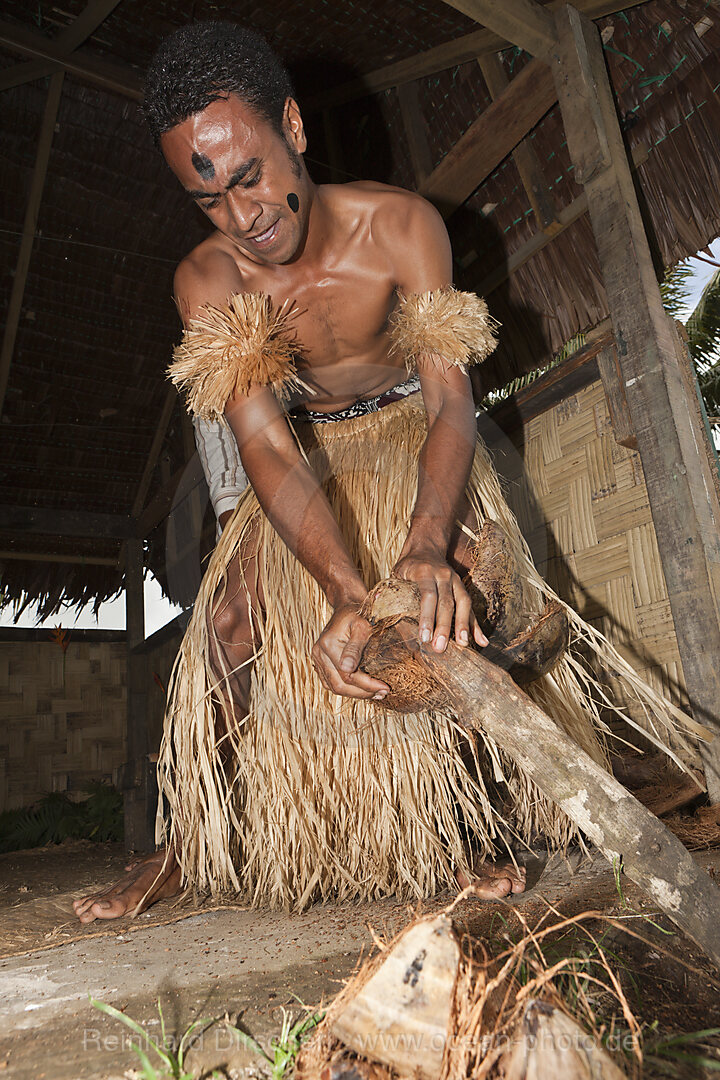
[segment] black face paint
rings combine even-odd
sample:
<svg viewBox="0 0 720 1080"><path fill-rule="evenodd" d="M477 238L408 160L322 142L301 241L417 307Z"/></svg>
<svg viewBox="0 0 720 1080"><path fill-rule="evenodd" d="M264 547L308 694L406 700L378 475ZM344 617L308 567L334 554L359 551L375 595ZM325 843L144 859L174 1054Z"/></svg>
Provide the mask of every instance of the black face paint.
<svg viewBox="0 0 720 1080"><path fill-rule="evenodd" d="M287 196L287 201L290 208L294 213L297 213L299 209L299 198L297 194L291 191Z"/></svg>
<svg viewBox="0 0 720 1080"><path fill-rule="evenodd" d="M201 178L205 180L212 179L215 175L215 169L212 160L206 155L193 152L191 160L194 168Z"/></svg>

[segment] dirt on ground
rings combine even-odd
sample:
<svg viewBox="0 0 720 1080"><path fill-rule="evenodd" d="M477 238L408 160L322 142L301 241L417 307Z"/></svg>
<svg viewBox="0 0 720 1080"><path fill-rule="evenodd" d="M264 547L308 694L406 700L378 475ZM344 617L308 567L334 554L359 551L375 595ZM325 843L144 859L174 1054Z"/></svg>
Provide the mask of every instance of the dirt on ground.
<svg viewBox="0 0 720 1080"><path fill-rule="evenodd" d="M160 1038L159 997L169 1037L177 1040L195 1020L231 1014L267 1048L281 1029L284 1009L300 1016L304 1006L313 1011L332 998L372 948L374 938L390 939L419 913L441 910L453 899L448 892L418 906L392 898L376 902L319 905L300 915L250 909L238 903L218 908L188 896L180 903L165 900L137 918L79 926L72 912L72 899L117 877L127 861L120 845L77 843L0 857L0 1076L25 1080L73 1080L122 1078L137 1063L126 1028L91 1005L87 995L114 1006L143 1025L151 1037ZM603 943L613 956L635 1015L647 1027L676 1032L720 1027L720 973L624 878L619 887L612 869L600 855L588 856L575 850L566 857L527 854L528 891L508 904L469 899L456 909L458 928L498 949L521 927L515 911L532 926L547 913L549 904L567 916L590 910L611 914L643 941L607 927ZM209 1030L187 1059L195 1075L221 1066L226 1077L248 1077L262 1073L262 1062L219 1025ZM720 851L695 856L712 874L720 868Z"/></svg>

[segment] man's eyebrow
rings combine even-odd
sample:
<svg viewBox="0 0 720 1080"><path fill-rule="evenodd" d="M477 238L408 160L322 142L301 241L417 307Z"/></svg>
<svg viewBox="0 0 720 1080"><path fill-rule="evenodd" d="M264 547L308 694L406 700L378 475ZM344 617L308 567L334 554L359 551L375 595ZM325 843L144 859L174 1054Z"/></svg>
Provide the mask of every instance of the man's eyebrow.
<svg viewBox="0 0 720 1080"><path fill-rule="evenodd" d="M259 158L253 158L238 168L231 176L225 191L229 190L241 182L258 163ZM186 193L192 198L198 199L199 198L211 199L220 197L224 192L210 192L202 190L192 190L186 189Z"/></svg>

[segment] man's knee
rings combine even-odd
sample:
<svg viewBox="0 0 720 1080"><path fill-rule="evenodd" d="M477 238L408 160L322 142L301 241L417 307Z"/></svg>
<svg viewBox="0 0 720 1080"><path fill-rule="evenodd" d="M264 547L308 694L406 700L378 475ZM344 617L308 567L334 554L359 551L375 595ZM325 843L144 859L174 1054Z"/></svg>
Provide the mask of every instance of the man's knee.
<svg viewBox="0 0 720 1080"><path fill-rule="evenodd" d="M234 645L245 645L252 646L253 637L247 600L243 592L238 592L232 597L224 597L216 602L211 616L213 627L219 641L225 644Z"/></svg>

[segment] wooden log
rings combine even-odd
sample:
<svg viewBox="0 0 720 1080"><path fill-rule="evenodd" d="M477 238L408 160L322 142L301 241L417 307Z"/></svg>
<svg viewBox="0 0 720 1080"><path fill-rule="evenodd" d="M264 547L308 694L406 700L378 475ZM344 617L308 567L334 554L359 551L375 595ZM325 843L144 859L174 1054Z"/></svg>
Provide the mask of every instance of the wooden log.
<svg viewBox="0 0 720 1080"><path fill-rule="evenodd" d="M471 730L484 731L505 751L548 798L552 799L601 851L613 866L627 874L720 968L720 893L713 882L665 825L645 808L617 780L596 763L518 687L507 672L498 667L473 648L460 648L451 641L442 655L419 643L417 622L393 617L377 625L373 651L367 650L361 665L369 674L386 680L393 690L391 673L403 651L430 686L442 687L445 699L460 724Z"/></svg>

